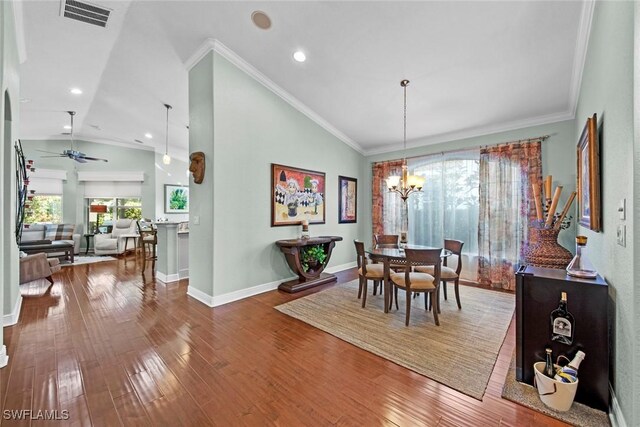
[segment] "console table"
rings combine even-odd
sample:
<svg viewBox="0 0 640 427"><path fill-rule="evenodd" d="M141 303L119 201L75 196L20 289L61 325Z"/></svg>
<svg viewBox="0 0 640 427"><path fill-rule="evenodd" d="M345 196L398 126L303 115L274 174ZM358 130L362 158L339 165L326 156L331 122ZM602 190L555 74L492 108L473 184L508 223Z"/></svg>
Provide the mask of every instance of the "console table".
<svg viewBox="0 0 640 427"><path fill-rule="evenodd" d="M321 236L317 237L283 240L279 240L275 242L282 252L290 268L298 275L297 279L281 283L278 288L286 292L293 293L312 287L332 282L337 280L335 275L322 272L330 260L331 253L336 241L343 241L342 237L338 236ZM311 266L305 271L303 267L301 258L304 247L320 245L327 256L323 263L316 266Z"/></svg>

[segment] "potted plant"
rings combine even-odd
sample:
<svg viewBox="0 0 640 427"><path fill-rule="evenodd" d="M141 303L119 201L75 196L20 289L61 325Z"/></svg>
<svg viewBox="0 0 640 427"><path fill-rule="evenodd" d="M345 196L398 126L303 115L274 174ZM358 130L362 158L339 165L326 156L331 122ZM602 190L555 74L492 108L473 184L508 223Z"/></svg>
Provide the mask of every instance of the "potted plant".
<svg viewBox="0 0 640 427"><path fill-rule="evenodd" d="M302 248L301 253L301 262L303 270L306 272L310 270L315 270L318 266L323 264L327 256L322 245L313 245L311 246L307 246Z"/></svg>

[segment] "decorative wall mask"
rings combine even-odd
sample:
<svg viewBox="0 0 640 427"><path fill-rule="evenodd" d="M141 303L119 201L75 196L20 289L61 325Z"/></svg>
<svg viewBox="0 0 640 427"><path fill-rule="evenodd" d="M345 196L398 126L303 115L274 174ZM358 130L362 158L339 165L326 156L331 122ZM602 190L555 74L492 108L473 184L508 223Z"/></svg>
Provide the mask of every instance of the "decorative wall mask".
<svg viewBox="0 0 640 427"><path fill-rule="evenodd" d="M205 154L199 151L190 154L190 163L189 170L192 174L194 179L194 183L199 184L203 182L205 171Z"/></svg>

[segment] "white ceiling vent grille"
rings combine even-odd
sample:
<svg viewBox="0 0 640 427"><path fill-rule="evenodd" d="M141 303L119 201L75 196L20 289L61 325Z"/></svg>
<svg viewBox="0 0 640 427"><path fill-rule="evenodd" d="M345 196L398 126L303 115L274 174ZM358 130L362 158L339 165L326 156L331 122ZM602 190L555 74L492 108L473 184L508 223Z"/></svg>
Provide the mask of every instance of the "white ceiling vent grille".
<svg viewBox="0 0 640 427"><path fill-rule="evenodd" d="M106 27L106 26L111 10L85 2L76 0L61 0L61 15L65 17L94 25L102 27Z"/></svg>

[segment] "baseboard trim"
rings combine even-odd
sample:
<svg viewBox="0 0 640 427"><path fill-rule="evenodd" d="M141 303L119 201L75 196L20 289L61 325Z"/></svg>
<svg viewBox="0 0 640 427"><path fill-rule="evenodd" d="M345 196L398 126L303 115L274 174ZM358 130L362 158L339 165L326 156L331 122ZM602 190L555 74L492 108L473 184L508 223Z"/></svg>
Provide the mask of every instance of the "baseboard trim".
<svg viewBox="0 0 640 427"><path fill-rule="evenodd" d="M624 418L622 411L611 383L609 383L609 387L611 396L611 404L609 412L609 416L611 423L612 427L627 427L627 424Z"/></svg>
<svg viewBox="0 0 640 427"><path fill-rule="evenodd" d="M9 358L6 352L6 347L7 346L4 345L0 346L0 368L4 367L8 364L8 360Z"/></svg>
<svg viewBox="0 0 640 427"><path fill-rule="evenodd" d="M357 266L357 261L352 261L354 262L347 263L326 268L324 271L331 274L346 270Z"/></svg>
<svg viewBox="0 0 640 427"><path fill-rule="evenodd" d="M156 272L156 278L164 283L169 283L174 282L180 280L180 278L178 274L170 274L168 275L160 272Z"/></svg>
<svg viewBox="0 0 640 427"><path fill-rule="evenodd" d="M213 297L197 289L192 286L188 286L187 293L187 295L206 305L210 307L213 307Z"/></svg>
<svg viewBox="0 0 640 427"><path fill-rule="evenodd" d="M22 296L19 296L14 306L12 313L6 314L3 317L3 326L5 327L14 325L18 322L20 314L22 302Z"/></svg>
<svg viewBox="0 0 640 427"><path fill-rule="evenodd" d="M294 279L298 276L292 276L290 277L281 279L247 288L216 296L211 296L191 286L188 287L187 294L188 295L210 307L215 307L233 302L276 289L283 282ZM325 271L329 273L334 273L355 267L357 265L355 261L348 263L339 265L328 268Z"/></svg>

